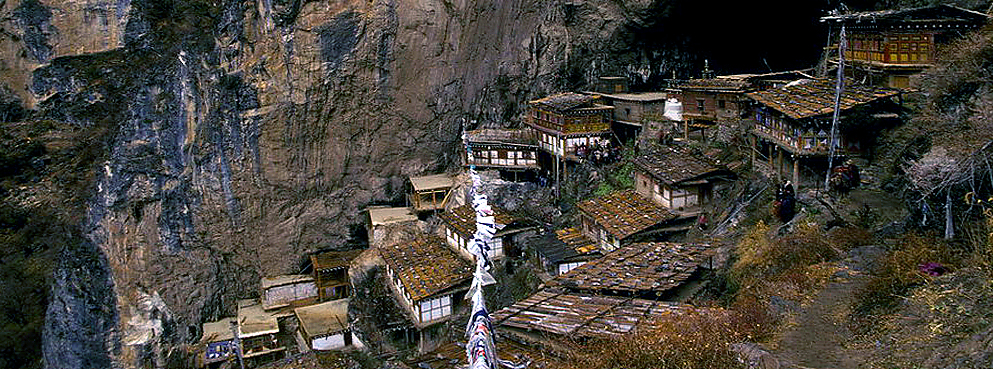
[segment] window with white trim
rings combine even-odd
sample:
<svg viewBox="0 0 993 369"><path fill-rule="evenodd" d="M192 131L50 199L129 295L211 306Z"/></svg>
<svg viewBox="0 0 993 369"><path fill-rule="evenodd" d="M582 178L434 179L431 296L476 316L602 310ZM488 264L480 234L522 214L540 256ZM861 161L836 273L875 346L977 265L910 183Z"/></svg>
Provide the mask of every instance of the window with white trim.
<svg viewBox="0 0 993 369"><path fill-rule="evenodd" d="M587 262L583 261L582 262L578 262L566 263L559 264L558 271L558 275L564 274L576 268L585 264Z"/></svg>
<svg viewBox="0 0 993 369"><path fill-rule="evenodd" d="M442 297L420 302L420 319L422 323L442 318L451 315L451 299L450 294Z"/></svg>

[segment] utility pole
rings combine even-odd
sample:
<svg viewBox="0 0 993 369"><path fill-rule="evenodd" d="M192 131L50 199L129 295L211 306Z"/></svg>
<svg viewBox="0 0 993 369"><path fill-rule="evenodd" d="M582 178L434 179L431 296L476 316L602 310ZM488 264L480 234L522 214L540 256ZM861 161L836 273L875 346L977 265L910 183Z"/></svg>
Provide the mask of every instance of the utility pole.
<svg viewBox="0 0 993 369"><path fill-rule="evenodd" d="M239 363L240 369L245 369L243 359L243 355L241 347L241 343L238 332L238 325L236 320L231 320L231 329L234 337L233 341L234 345L233 350L234 348Z"/></svg>
<svg viewBox="0 0 993 369"><path fill-rule="evenodd" d="M842 94L844 87L844 54L847 47L846 33L845 26L842 25L839 36L839 52L838 50L839 60L837 74L837 80L834 103L834 108L831 128L829 142L829 151L828 166L824 184L824 191L829 192L829 183L832 172L835 153L835 143L837 127L840 116L840 103Z"/></svg>

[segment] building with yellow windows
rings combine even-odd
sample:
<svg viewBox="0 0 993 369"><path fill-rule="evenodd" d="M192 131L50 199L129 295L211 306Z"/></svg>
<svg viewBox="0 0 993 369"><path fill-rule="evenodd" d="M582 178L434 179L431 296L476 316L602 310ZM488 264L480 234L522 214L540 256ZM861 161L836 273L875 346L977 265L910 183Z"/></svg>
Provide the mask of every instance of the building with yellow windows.
<svg viewBox="0 0 993 369"><path fill-rule="evenodd" d="M990 17L985 14L948 5L933 6L898 10L888 10L854 13L822 17L821 21L831 26L833 33L837 33L843 25L846 30L847 46L845 50L845 59L848 76L871 84L897 88L911 88L915 86L913 76L932 66L940 54L937 50L957 38L986 24ZM836 55L831 62L837 63Z"/></svg>

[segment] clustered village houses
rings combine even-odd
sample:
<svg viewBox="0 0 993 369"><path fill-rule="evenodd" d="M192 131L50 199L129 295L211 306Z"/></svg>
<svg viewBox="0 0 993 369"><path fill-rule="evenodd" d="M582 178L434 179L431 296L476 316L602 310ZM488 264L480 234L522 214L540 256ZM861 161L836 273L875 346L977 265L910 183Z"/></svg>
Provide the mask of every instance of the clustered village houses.
<svg viewBox="0 0 993 369"><path fill-rule="evenodd" d="M541 288L529 297L493 313L500 356L541 360L558 347L561 338L582 339L624 334L657 317L690 307L684 303L698 290L700 274L714 267L714 244L673 241L697 224L702 211L730 186L745 163L720 163L712 153L695 151L687 142L705 140L727 127L750 146L750 162L800 187L818 185L827 170L836 80L815 77L813 70L717 76L707 66L698 78L673 81L660 91L631 92L624 77L602 77L594 91L557 93L530 102L519 129L482 129L464 132L463 165L499 172L503 179L558 184L584 162L628 160L633 168L633 187L577 203L578 221L566 229L548 229L544 224L498 208L494 210L498 230L489 256L495 261L525 260L542 279ZM451 319L467 309L464 295L472 278L473 257L466 247L475 229L475 214L467 200L465 174L428 173L407 179L407 207L369 206L365 220L371 248L310 254L310 274L271 276L260 280L259 298L238 301L236 316L204 323L198 349L199 366L216 367L239 358L249 367L305 351L363 350L367 334L356 327L368 326L415 349L413 367L454 368L466 357L456 338L464 322ZM878 131L900 124L903 91L915 88L916 76L939 58L938 47L988 21L987 15L946 5L929 7L827 16L820 20L834 31L846 26L845 81L839 107L840 123L834 146L838 160L871 156ZM357 297L350 272L356 259L373 260L384 272L376 281L390 297L373 317L348 314ZM617 144L635 140L639 149L634 157L618 159ZM405 236L393 241L379 233L406 228ZM433 233L426 233L416 224L427 219L438 225ZM836 58L828 60L828 68L839 64ZM376 322L358 325L365 318Z"/></svg>

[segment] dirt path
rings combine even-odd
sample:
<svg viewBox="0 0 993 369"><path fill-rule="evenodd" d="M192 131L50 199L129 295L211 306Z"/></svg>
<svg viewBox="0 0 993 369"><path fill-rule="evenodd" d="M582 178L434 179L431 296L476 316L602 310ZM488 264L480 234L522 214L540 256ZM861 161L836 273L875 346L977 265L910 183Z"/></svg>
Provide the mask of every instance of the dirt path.
<svg viewBox="0 0 993 369"><path fill-rule="evenodd" d="M846 369L858 367L865 361L861 354L848 348L852 335L848 328L848 317L855 293L869 278L864 274L847 268L838 272L832 277L832 281L821 290L811 302L802 306L794 319L796 324L783 333L777 346L773 352L785 367Z"/></svg>

